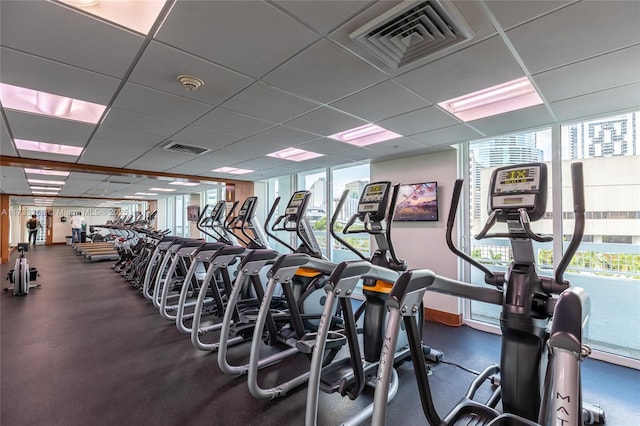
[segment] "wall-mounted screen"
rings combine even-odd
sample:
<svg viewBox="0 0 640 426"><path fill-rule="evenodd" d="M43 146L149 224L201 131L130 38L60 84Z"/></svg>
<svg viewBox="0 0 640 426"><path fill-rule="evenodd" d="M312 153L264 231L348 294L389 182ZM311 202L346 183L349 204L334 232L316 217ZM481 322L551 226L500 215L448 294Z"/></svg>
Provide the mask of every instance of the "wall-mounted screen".
<svg viewBox="0 0 640 426"><path fill-rule="evenodd" d="M199 206L197 205L192 205L187 207L187 220L190 221L194 222L198 220L199 214Z"/></svg>
<svg viewBox="0 0 640 426"><path fill-rule="evenodd" d="M394 213L394 221L438 221L438 209L437 182L425 182L427 183L405 184L400 186L396 202Z"/></svg>

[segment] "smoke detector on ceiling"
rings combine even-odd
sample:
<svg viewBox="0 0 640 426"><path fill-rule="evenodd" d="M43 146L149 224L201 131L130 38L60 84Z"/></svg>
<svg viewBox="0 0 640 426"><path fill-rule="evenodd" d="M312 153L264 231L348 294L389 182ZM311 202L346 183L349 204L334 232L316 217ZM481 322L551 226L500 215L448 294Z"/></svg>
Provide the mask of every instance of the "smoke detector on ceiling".
<svg viewBox="0 0 640 426"><path fill-rule="evenodd" d="M177 79L183 86L187 91L195 91L204 84L204 81L196 77L187 75L178 75Z"/></svg>

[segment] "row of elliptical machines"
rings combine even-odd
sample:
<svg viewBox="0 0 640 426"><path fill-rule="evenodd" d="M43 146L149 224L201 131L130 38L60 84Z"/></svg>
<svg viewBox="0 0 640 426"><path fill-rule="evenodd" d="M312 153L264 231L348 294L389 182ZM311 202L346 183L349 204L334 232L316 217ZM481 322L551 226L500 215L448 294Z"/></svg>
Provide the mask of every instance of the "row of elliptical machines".
<svg viewBox="0 0 640 426"><path fill-rule="evenodd" d="M489 216L485 227L475 238L509 238L514 257L506 273L495 273L455 247L451 236L462 186L462 180L456 182L447 225L447 242L453 253L483 272L487 286L475 285L439 276L429 269L405 271L396 282L386 303L389 319L384 340L386 345L394 348L401 325L407 330L421 403L427 422L432 425L475 424L504 425L574 425L604 423L604 413L598 406L582 403L580 363L591 351L583 342L583 331L590 316L590 300L583 289L569 286L564 273L582 238L584 227L584 204L582 163L572 164L573 199L575 219L573 237L556 269L554 276L538 276L532 241L550 242L553 236L536 234L529 223L541 219L546 211L547 189L547 169L543 162L497 168L491 177L489 199ZM501 306L502 343L500 365L489 366L473 381L466 395L444 417L435 409L421 347L421 334L414 318L426 292L436 292ZM392 352L383 351L375 388L373 426L392 422L386 418L387 392L391 378ZM474 395L482 383L499 374L499 385L486 403L474 401ZM506 223L508 232L488 233L497 221Z"/></svg>

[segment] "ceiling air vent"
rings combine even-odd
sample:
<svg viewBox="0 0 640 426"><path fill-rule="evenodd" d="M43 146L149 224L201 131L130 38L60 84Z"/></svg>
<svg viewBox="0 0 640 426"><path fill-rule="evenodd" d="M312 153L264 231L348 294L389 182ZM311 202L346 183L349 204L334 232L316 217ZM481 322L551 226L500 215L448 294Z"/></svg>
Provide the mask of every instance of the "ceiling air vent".
<svg viewBox="0 0 640 426"><path fill-rule="evenodd" d="M451 2L431 1L405 1L350 34L351 38L379 59L395 69L425 58L439 51L470 39L474 34L461 14Z"/></svg>
<svg viewBox="0 0 640 426"><path fill-rule="evenodd" d="M200 155L210 151L210 149L196 146L182 144L178 143L172 142L162 148L169 151L183 153L193 155Z"/></svg>

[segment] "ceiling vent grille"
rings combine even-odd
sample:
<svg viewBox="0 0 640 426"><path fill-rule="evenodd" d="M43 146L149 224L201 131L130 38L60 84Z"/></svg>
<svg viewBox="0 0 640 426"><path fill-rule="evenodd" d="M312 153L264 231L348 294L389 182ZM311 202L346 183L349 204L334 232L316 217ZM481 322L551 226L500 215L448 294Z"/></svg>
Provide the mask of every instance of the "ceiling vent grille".
<svg viewBox="0 0 640 426"><path fill-rule="evenodd" d="M211 151L211 149L195 146L176 143L172 141L172 142L162 148L169 151L193 155L200 155L205 153Z"/></svg>
<svg viewBox="0 0 640 426"><path fill-rule="evenodd" d="M352 39L385 63L395 69L399 68L432 55L437 52L470 39L474 35L468 24L460 13L451 2L443 2L435 0L428 1L406 1L402 3L350 34Z"/></svg>

